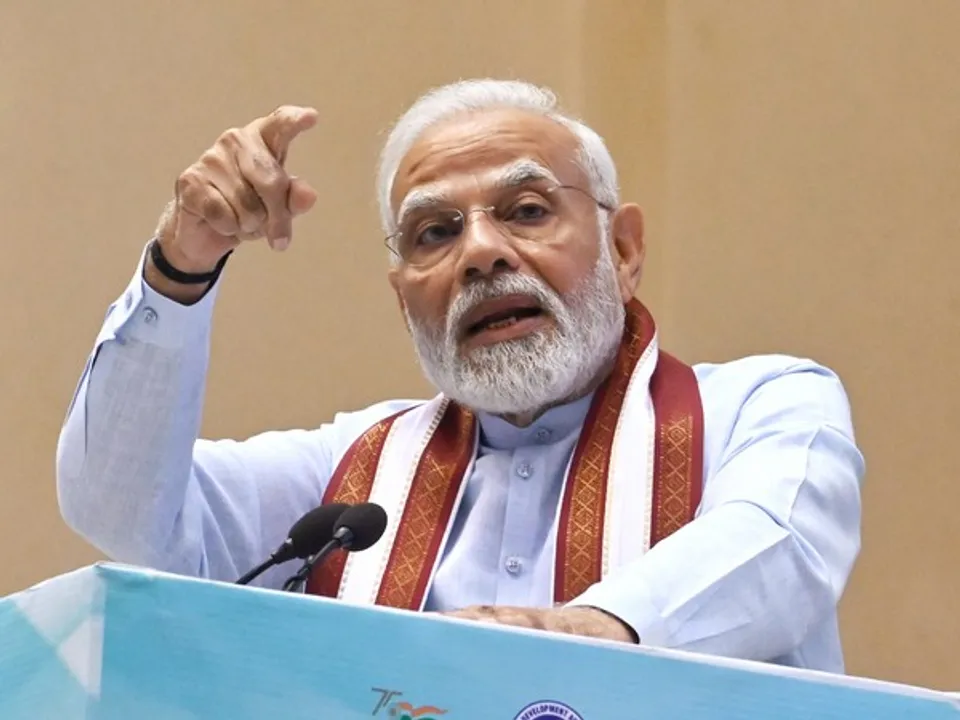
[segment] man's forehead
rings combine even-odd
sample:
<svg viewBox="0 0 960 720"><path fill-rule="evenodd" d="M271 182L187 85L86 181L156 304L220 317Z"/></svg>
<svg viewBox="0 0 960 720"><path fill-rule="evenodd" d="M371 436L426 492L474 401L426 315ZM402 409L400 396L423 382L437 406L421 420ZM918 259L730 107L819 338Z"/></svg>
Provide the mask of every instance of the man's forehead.
<svg viewBox="0 0 960 720"><path fill-rule="evenodd" d="M501 179L513 171L519 172L537 166L554 181L575 182L581 179L582 171L579 162L579 144L575 135L567 128L554 120L524 111L507 109L487 111L453 118L427 130L411 148L399 166L392 190L392 199L395 209L413 189L451 189L465 181L473 183Z"/></svg>
<svg viewBox="0 0 960 720"><path fill-rule="evenodd" d="M499 166L483 168L471 173L465 172L454 172L438 180L411 186L400 201L399 215L412 205L441 200L452 200L460 191L469 189L492 190L515 188L534 183L545 183L551 185L563 184L551 168L532 158L522 158Z"/></svg>

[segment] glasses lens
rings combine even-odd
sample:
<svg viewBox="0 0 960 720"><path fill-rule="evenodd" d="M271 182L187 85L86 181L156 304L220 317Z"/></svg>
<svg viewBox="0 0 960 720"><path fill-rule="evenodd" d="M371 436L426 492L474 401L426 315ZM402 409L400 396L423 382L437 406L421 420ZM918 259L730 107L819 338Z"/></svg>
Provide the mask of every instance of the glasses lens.
<svg viewBox="0 0 960 720"><path fill-rule="evenodd" d="M484 212L497 230L509 238L536 242L554 236L558 226L576 215L575 203L584 199L593 199L590 195L573 186L555 186L550 188L525 187L507 191L494 205L469 211L470 216L478 212ZM396 235L391 237L388 244L401 259L408 264L425 266L438 263L451 251L465 231L466 219L464 212L453 208L446 209L427 208L415 212L403 222Z"/></svg>
<svg viewBox="0 0 960 720"><path fill-rule="evenodd" d="M445 255L463 232L465 221L462 213L455 209L440 209L411 218L401 226L400 231L396 240L398 253L405 261L417 264L425 264L437 261Z"/></svg>

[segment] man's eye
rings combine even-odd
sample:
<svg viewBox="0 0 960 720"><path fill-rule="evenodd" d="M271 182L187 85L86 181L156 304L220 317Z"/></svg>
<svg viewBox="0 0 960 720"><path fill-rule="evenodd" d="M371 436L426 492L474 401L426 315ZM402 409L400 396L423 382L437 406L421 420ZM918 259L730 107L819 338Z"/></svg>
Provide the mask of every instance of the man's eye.
<svg viewBox="0 0 960 720"><path fill-rule="evenodd" d="M417 244L427 246L442 244L451 240L459 236L463 228L463 221L457 217L452 217L441 221L435 221L428 224L420 230L417 235Z"/></svg>
<svg viewBox="0 0 960 720"><path fill-rule="evenodd" d="M515 206L508 215L507 219L511 221L524 222L528 223L542 220L549 214L549 210L542 205L534 202L524 202Z"/></svg>

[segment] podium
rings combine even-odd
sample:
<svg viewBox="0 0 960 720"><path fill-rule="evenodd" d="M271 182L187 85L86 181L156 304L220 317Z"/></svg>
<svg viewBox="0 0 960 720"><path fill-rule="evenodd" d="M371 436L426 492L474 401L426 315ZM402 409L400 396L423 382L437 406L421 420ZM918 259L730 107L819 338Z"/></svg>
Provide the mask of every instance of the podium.
<svg viewBox="0 0 960 720"><path fill-rule="evenodd" d="M0 717L4 720L130 720L185 720L189 718L328 720L631 720L669 718L673 720L861 718L899 720L960 719L960 701L944 693L874 681L472 623L434 615L350 605L324 599L186 578L112 564L98 564L58 577L0 601Z"/></svg>

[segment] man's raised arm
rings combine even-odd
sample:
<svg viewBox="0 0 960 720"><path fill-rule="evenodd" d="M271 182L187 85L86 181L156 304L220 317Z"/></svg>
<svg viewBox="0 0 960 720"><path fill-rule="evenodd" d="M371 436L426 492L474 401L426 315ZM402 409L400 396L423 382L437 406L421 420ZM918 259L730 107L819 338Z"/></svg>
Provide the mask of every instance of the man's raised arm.
<svg viewBox="0 0 960 720"><path fill-rule="evenodd" d="M272 248L284 250L291 240L293 218L313 207L317 193L304 182L288 175L283 165L292 140L317 122L315 109L286 106L241 128L229 129L178 179L175 199L169 204L129 286L109 310L84 371L60 435L57 456L58 496L63 517L74 529L113 559L196 575L230 578L258 560L297 515L320 502L317 478L330 463L323 445L306 432L274 433L241 443L197 441L209 353L209 338L217 279L227 257L242 241L265 238ZM270 497L271 522L264 522L262 479L268 474L281 497Z"/></svg>

